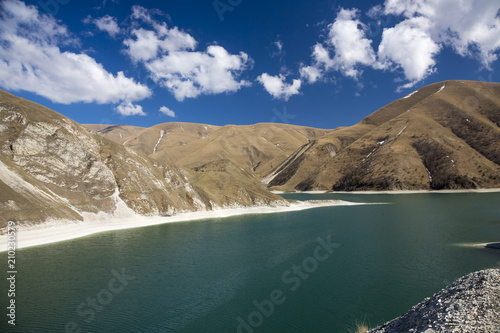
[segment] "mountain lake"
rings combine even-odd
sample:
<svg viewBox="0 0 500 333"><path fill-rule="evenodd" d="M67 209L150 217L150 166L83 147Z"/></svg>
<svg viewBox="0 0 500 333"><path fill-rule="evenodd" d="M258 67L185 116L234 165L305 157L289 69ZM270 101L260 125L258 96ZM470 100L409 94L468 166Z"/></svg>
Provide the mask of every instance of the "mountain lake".
<svg viewBox="0 0 500 333"><path fill-rule="evenodd" d="M16 327L8 327L9 332L237 332L241 333L274 332L351 332L361 322L373 327L395 318L460 277L473 271L500 266L500 250L472 247L471 244L500 241L500 192L485 193L348 194L286 194L285 198L300 200L338 199L366 203L365 205L315 208L309 210L261 215L245 215L226 218L174 223L101 233L78 239L17 250L16 313ZM0 290L8 290L7 281L3 277ZM2 319L0 331L7 329L7 321ZM1 264L4 272L8 271L5 259ZM8 303L3 301L4 312Z"/></svg>

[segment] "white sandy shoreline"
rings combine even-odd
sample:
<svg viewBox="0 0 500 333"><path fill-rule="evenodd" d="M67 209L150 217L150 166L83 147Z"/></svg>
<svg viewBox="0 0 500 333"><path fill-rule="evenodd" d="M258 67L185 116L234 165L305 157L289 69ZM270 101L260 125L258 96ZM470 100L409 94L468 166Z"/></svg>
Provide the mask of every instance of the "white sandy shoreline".
<svg viewBox="0 0 500 333"><path fill-rule="evenodd" d="M87 236L98 233L116 230L136 228L175 222L185 222L252 214L266 214L298 211L315 208L337 206L365 205L374 203L358 203L336 200L313 200L291 203L287 206L267 206L236 208L229 208L210 211L203 211L184 213L169 217L152 217L136 215L130 215L123 217L114 217L102 219L90 219L83 221L56 221L31 227L26 227L16 226L17 240L17 249L53 243ZM0 252L7 251L7 235L5 234L0 236Z"/></svg>
<svg viewBox="0 0 500 333"><path fill-rule="evenodd" d="M382 191L299 191L293 192L275 191L271 191L272 193L277 194L422 194L431 193L435 194L444 193L485 193L500 192L500 188L495 188L491 189L477 189L455 190L404 190Z"/></svg>

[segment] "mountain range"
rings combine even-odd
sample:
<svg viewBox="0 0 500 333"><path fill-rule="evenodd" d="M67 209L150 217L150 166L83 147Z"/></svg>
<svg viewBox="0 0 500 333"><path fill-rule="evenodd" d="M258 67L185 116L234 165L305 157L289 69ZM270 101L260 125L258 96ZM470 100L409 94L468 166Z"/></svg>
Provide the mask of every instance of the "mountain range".
<svg viewBox="0 0 500 333"><path fill-rule="evenodd" d="M281 124L259 124L248 126L227 125L222 127L196 124L168 123L146 128L126 126L84 125L106 137L158 160L168 161L190 169L202 168L205 164L223 160L231 161L262 181L269 189L287 191L329 190L342 191L367 190L427 190L491 188L500 186L500 84L471 81L447 81L428 85L376 111L354 126L328 130Z"/></svg>
<svg viewBox="0 0 500 333"><path fill-rule="evenodd" d="M354 126L334 129L323 129L275 123L218 126L175 122L160 124L147 128L123 125L81 125L54 111L0 90L0 209L4 220L17 220L26 223L37 223L52 219L82 220L89 214L121 214L170 215L185 211L206 210L226 207L264 205L287 205L286 201L269 190L290 191L422 190L500 188L500 84L474 81L445 81L426 86L374 112Z"/></svg>

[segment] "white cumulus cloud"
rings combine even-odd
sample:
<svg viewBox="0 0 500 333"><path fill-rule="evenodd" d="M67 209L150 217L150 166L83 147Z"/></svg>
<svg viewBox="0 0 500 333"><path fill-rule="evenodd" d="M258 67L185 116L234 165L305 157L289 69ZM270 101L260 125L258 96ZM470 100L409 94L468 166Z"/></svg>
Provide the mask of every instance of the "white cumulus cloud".
<svg viewBox="0 0 500 333"><path fill-rule="evenodd" d="M374 63L376 59L375 54L371 46L371 40L367 39L363 30L363 25L360 20L356 18L358 14L357 9L341 9L338 14L335 22L329 26L329 30L327 43L333 47L335 55L331 61L333 67L341 72L345 75L355 78L359 75L358 65L370 65Z"/></svg>
<svg viewBox="0 0 500 333"><path fill-rule="evenodd" d="M130 57L134 62L154 60L161 53L173 52L183 50L194 50L197 44L194 38L188 34L181 31L176 27L168 29L165 24L161 25L158 24L154 30L148 30L143 28L133 29L132 34L133 38L126 39L124 43L127 47L126 51Z"/></svg>
<svg viewBox="0 0 500 333"><path fill-rule="evenodd" d="M116 18L109 15L106 15L100 18L91 18L89 15L84 21L84 23L91 23L95 24L98 29L102 31L107 32L110 36L114 38L118 34L120 33L120 29L117 23L117 19Z"/></svg>
<svg viewBox="0 0 500 333"><path fill-rule="evenodd" d="M370 25L365 25L361 20L362 16L358 9L340 9L335 19L327 28L327 37L314 45L309 65L301 64L299 72L304 82L311 83L327 79L330 72L337 71L346 76L359 80L365 68L394 71L401 70L403 79L407 81L399 88L407 88L426 78L438 69L437 56L443 49L448 47L461 56L477 59L485 68L491 68L491 64L498 60L500 49L500 2L495 0L386 0L381 4L376 4L365 13L375 25L375 29ZM380 44L372 46L375 35L381 38Z"/></svg>
<svg viewBox="0 0 500 333"><path fill-rule="evenodd" d="M421 17L416 17L402 22L393 27L384 30L378 52L380 68L402 68L406 79L415 83L425 78L433 72L436 62L434 58L439 52L441 48L431 37L428 31L430 23L428 19Z"/></svg>
<svg viewBox="0 0 500 333"><path fill-rule="evenodd" d="M294 79L291 84L285 82L286 78L284 75L280 74L277 76L273 76L266 73L264 73L258 77L257 80L259 82L263 85L265 89L273 98L280 99L286 101L293 95L300 94L299 90L302 83L300 79Z"/></svg>
<svg viewBox="0 0 500 333"><path fill-rule="evenodd" d="M322 67L328 70L334 67L335 63L331 56L330 57L330 52L323 44L319 43L318 43L314 46L312 56L316 67Z"/></svg>
<svg viewBox="0 0 500 333"><path fill-rule="evenodd" d="M497 60L500 47L500 2L496 0L415 0L411 1L401 0L385 0L385 14L402 15L409 21L419 18L423 18L431 22L426 31L435 43L441 44L452 47L457 53L463 56L471 56L476 58L487 67Z"/></svg>
<svg viewBox="0 0 500 333"><path fill-rule="evenodd" d="M302 65L299 70L300 74L300 77L306 81L304 82L310 83L314 83L320 79L321 79L322 75L322 73L320 69L314 66L306 66Z"/></svg>
<svg viewBox="0 0 500 333"><path fill-rule="evenodd" d="M209 45L205 51L195 51L198 43L192 36L176 27L170 28L164 23L156 21L152 12L139 6L134 6L132 17L147 24L149 26L132 29L132 36L124 41L127 53L134 62L143 64L155 82L169 90L179 102L187 98L195 98L201 95L219 94L238 91L240 88L251 85L249 81L239 79L242 72L252 65L252 61L246 53L231 54L220 45Z"/></svg>
<svg viewBox="0 0 500 333"><path fill-rule="evenodd" d="M366 37L364 30L365 26L359 19L359 11L356 9L346 9L342 8L338 13L334 22L328 25L328 37L321 43L315 43L311 57L314 62L309 66L301 66L300 71L301 76L307 83L314 83L323 77L324 73L334 70L339 72L346 76L357 80L362 73L361 66L373 66L376 62L376 55L371 45L371 40Z"/></svg>
<svg viewBox="0 0 500 333"><path fill-rule="evenodd" d="M246 69L249 60L248 55L242 52L237 55L229 54L223 47L216 45L210 45L205 52L176 51L169 53L147 63L146 67L152 75L153 80L170 90L178 101L182 101L186 98L195 98L202 94L217 94L237 91L242 87L250 85L247 81L237 79L238 74Z"/></svg>
<svg viewBox="0 0 500 333"><path fill-rule="evenodd" d="M142 106L134 104L128 101L125 101L115 107L115 109L120 115L127 116L133 116L138 115L145 116L146 114L143 110Z"/></svg>
<svg viewBox="0 0 500 333"><path fill-rule="evenodd" d="M124 72L119 72L115 75L109 72L93 58L83 53L76 53L68 51L62 51L60 47L68 44L68 39L71 43L77 44L65 27L59 24L52 16L39 14L36 7L17 0L8 0L0 3L0 70L0 85L7 89L29 91L45 97L54 102L67 104L76 102L119 103L125 100L130 101L137 101L149 97L152 93L149 88L125 76Z"/></svg>
<svg viewBox="0 0 500 333"><path fill-rule="evenodd" d="M168 108L169 107L163 106L161 107L160 107L159 111L165 115L170 117L175 118L176 116L175 112Z"/></svg>

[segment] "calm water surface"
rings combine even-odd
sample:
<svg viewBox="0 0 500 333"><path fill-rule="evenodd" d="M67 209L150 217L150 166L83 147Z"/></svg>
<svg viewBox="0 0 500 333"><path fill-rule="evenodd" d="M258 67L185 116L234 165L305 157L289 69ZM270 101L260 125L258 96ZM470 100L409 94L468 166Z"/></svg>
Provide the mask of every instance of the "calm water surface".
<svg viewBox="0 0 500 333"><path fill-rule="evenodd" d="M500 241L500 193L454 194L363 194L285 195L296 200L334 199L387 204L320 208L305 211L264 215L251 215L183 223L175 223L104 233L71 241L19 250L17 254L18 274L16 300L17 307L16 328L8 327L5 313L0 324L0 331L17 332L278 332L349 332L359 321L375 326L402 314L414 305L463 275L476 270L500 266L500 251L468 247L462 244ZM7 290L6 279L1 279L0 286L3 294ZM5 258L1 267L7 271ZM3 297L3 310L8 305Z"/></svg>

